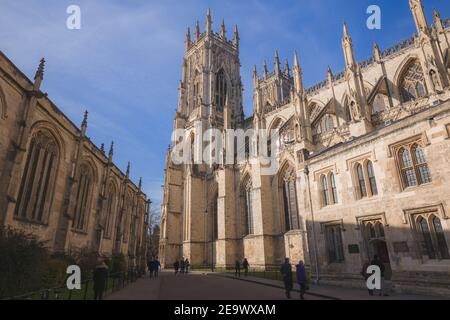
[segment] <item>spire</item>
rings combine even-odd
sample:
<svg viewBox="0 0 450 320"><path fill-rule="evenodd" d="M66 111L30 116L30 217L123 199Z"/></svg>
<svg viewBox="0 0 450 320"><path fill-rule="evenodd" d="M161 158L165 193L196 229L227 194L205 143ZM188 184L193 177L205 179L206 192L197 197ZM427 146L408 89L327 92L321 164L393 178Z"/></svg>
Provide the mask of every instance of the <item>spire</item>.
<svg viewBox="0 0 450 320"><path fill-rule="evenodd" d="M327 71L327 78L329 83L332 83L334 78L334 76L332 70L330 66L328 66Z"/></svg>
<svg viewBox="0 0 450 320"><path fill-rule="evenodd" d="M41 84L43 80L45 67L45 60L43 57L40 61L39 65L34 78L35 82L35 89L39 89Z"/></svg>
<svg viewBox="0 0 450 320"><path fill-rule="evenodd" d="M104 154L105 154L105 145L103 142L100 147L100 151Z"/></svg>
<svg viewBox="0 0 450 320"><path fill-rule="evenodd" d="M299 61L297 52L295 49L294 56L294 65L293 69L294 77L294 84L295 92L298 93L302 93L304 88L303 87L302 70L299 64Z"/></svg>
<svg viewBox="0 0 450 320"><path fill-rule="evenodd" d="M344 21L343 28L343 33L342 46L344 51L344 55L347 69L353 69L353 68L356 64L356 62L354 56L353 43L348 31L347 25Z"/></svg>
<svg viewBox="0 0 450 320"><path fill-rule="evenodd" d="M268 75L268 72L267 65L266 61L264 61L263 68L263 75L264 79L266 79Z"/></svg>
<svg viewBox="0 0 450 320"><path fill-rule="evenodd" d="M281 73L280 63L278 51L279 50L275 50L274 65L275 63L275 73L277 74Z"/></svg>
<svg viewBox="0 0 450 320"><path fill-rule="evenodd" d="M126 173L126 177L129 178L130 176L130 169L131 165L130 160L127 165Z"/></svg>
<svg viewBox="0 0 450 320"><path fill-rule="evenodd" d="M444 31L444 27L442 21L439 11L438 11L435 9L433 9L433 22L437 32L440 33Z"/></svg>
<svg viewBox="0 0 450 320"><path fill-rule="evenodd" d="M376 63L377 61L377 63L381 62L381 52L379 47L377 43L375 41L374 43L374 59Z"/></svg>
<svg viewBox="0 0 450 320"><path fill-rule="evenodd" d="M140 177L138 187L140 192L142 189L142 177Z"/></svg>
<svg viewBox="0 0 450 320"><path fill-rule="evenodd" d="M212 17L211 10L209 7L207 12L206 27L206 33L209 34L212 32Z"/></svg>
<svg viewBox="0 0 450 320"><path fill-rule="evenodd" d="M285 65L284 72L289 78L290 75L290 68L289 63L287 58L285 61Z"/></svg>
<svg viewBox="0 0 450 320"><path fill-rule="evenodd" d="M234 43L235 47L239 50L239 39L240 41L239 34L238 27L239 26L235 25L234 34Z"/></svg>
<svg viewBox="0 0 450 320"><path fill-rule="evenodd" d="M253 73L254 87L256 88L258 84L259 80L258 71L257 72L257 67L258 66L254 65Z"/></svg>
<svg viewBox="0 0 450 320"><path fill-rule="evenodd" d="M409 0L410 7L416 26L417 30L419 34L423 32L427 34L428 32L428 24L425 13L424 7L422 3L422 0Z"/></svg>
<svg viewBox="0 0 450 320"><path fill-rule="evenodd" d="M109 154L109 162L112 162L114 150L114 142L112 141L110 145Z"/></svg>
<svg viewBox="0 0 450 320"><path fill-rule="evenodd" d="M226 31L225 22L223 18L221 26L221 30L220 35L222 39L226 40Z"/></svg>
<svg viewBox="0 0 450 320"><path fill-rule="evenodd" d="M41 78L41 80L43 79L45 67L45 59L43 58L41 58L39 65L34 78L36 80L37 78Z"/></svg>
<svg viewBox="0 0 450 320"><path fill-rule="evenodd" d="M186 44L185 49L187 52L190 48L191 44L191 38L190 29L188 26L186 34L185 46Z"/></svg>
<svg viewBox="0 0 450 320"><path fill-rule="evenodd" d="M82 136L85 136L87 129L88 122L87 124L88 117L88 113L87 109L84 113L83 120L81 126Z"/></svg>
<svg viewBox="0 0 450 320"><path fill-rule="evenodd" d="M195 39L196 41L199 40L200 36L200 29L199 22L197 19L196 23L195 32Z"/></svg>

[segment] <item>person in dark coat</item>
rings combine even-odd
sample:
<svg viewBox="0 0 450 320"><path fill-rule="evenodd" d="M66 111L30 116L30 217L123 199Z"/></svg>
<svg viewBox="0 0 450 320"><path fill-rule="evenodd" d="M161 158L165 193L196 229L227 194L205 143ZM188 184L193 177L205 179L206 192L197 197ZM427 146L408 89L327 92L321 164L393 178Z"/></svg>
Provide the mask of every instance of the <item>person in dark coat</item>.
<svg viewBox="0 0 450 320"><path fill-rule="evenodd" d="M186 258L184 265L185 263L185 273L188 274L189 270L190 264L189 260Z"/></svg>
<svg viewBox="0 0 450 320"><path fill-rule="evenodd" d="M293 286L292 267L292 266L289 261L289 258L285 258L285 262L281 265L280 271L282 275L286 293L286 297L291 300L291 291Z"/></svg>
<svg viewBox="0 0 450 320"><path fill-rule="evenodd" d="M375 265L379 267L381 272L381 289L379 295L380 296L385 295L383 296L388 296L388 294L384 292L385 283L384 278L385 274L385 266L383 262L381 260L378 255L375 255L372 261L371 260L371 265Z"/></svg>
<svg viewBox="0 0 450 320"><path fill-rule="evenodd" d="M303 261L300 261L298 265L296 265L296 271L297 281L300 287L300 299L303 300L304 300L304 295L306 291L307 283L307 279L305 267Z"/></svg>
<svg viewBox="0 0 450 320"><path fill-rule="evenodd" d="M153 259L151 260L150 260L149 264L148 268L149 267L150 278L152 278L154 276L155 268L155 263Z"/></svg>
<svg viewBox="0 0 450 320"><path fill-rule="evenodd" d="M157 279L159 271L161 267L161 265L159 261L160 260L155 259L154 262L154 275Z"/></svg>
<svg viewBox="0 0 450 320"><path fill-rule="evenodd" d="M185 272L185 261L183 257L180 261L180 271L183 275Z"/></svg>
<svg viewBox="0 0 450 320"><path fill-rule="evenodd" d="M105 289L108 276L108 268L104 261L102 259L99 264L95 267L93 274L94 290L94 300L102 300L104 291Z"/></svg>
<svg viewBox="0 0 450 320"><path fill-rule="evenodd" d="M369 267L371 264L369 260L367 260L364 264L361 271L361 275L362 275L365 281L364 285L367 286L367 281L370 276L370 275L367 271ZM372 296L373 296L373 290L369 289L368 288L369 295Z"/></svg>
<svg viewBox="0 0 450 320"><path fill-rule="evenodd" d="M250 266L248 261L247 258L244 258L242 265L242 266L244 270L244 275L247 276L248 276L248 274L249 266Z"/></svg>
<svg viewBox="0 0 450 320"><path fill-rule="evenodd" d="M241 275L240 271L241 267L239 260L236 260L235 265L235 275L236 277L240 277Z"/></svg>
<svg viewBox="0 0 450 320"><path fill-rule="evenodd" d="M179 270L180 264L178 260L176 260L174 264L173 264L175 272L175 275L177 275Z"/></svg>

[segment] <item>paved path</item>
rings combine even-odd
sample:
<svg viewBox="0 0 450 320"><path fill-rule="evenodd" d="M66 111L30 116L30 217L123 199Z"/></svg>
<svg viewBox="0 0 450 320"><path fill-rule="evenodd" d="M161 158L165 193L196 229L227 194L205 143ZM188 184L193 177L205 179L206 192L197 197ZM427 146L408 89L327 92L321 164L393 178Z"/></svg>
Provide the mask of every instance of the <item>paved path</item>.
<svg viewBox="0 0 450 320"><path fill-rule="evenodd" d="M286 299L283 289L245 281L246 282L215 275L209 275L201 273L193 273L186 275L179 275L175 276L172 272L161 272L159 278L155 279L150 279L147 277L140 279L135 283L129 285L122 290L108 296L106 300L209 300L279 300ZM307 300L317 300L323 298L310 296ZM298 293L292 293L293 298L299 299Z"/></svg>
<svg viewBox="0 0 450 320"><path fill-rule="evenodd" d="M108 296L106 300L181 300L185 301L196 300L286 300L281 281L264 279L253 277L243 277L237 280L233 275L223 274L191 273L187 275L175 275L171 272L161 272L159 278L153 279L146 277L140 279L136 282L129 285L122 290ZM433 300L439 298L426 296L399 294L394 294L388 297L369 296L367 290L353 289L322 285L318 286L312 285L310 289L305 296L307 300ZM299 294L296 287L292 295L295 301L299 299Z"/></svg>

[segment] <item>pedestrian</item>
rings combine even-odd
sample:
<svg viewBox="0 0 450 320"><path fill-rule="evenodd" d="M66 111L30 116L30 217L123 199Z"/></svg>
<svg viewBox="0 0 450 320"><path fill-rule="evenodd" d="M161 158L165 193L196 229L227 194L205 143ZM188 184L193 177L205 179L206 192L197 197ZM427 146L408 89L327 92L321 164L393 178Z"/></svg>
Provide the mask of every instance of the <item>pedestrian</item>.
<svg viewBox="0 0 450 320"><path fill-rule="evenodd" d="M185 272L185 261L183 257L180 261L180 270L181 274L184 274Z"/></svg>
<svg viewBox="0 0 450 320"><path fill-rule="evenodd" d="M149 264L149 268L150 278L153 278L155 269L155 261L153 260L151 260Z"/></svg>
<svg viewBox="0 0 450 320"><path fill-rule="evenodd" d="M178 260L176 260L173 265L174 267L175 275L177 275L179 270L180 264Z"/></svg>
<svg viewBox="0 0 450 320"><path fill-rule="evenodd" d="M154 275L157 279L159 271L159 270L161 267L161 265L158 259L155 259L154 262Z"/></svg>
<svg viewBox="0 0 450 320"><path fill-rule="evenodd" d="M367 281L370 276L370 275L367 271L371 264L369 260L366 260L366 261L363 266L361 271L361 275L363 276L365 283L364 281L364 286L367 286ZM369 289L368 288L369 295L372 296L373 296L373 290Z"/></svg>
<svg viewBox="0 0 450 320"><path fill-rule="evenodd" d="M385 272L385 268L384 264L380 259L378 255L375 255L372 261L371 260L371 265L374 265L379 267L381 272L381 288L379 291L379 296L388 296L388 295L385 291L384 293L385 287L385 278L384 280Z"/></svg>
<svg viewBox="0 0 450 320"><path fill-rule="evenodd" d="M93 274L94 290L94 300L102 300L104 291L106 286L106 282L108 277L108 268L104 261L103 260L99 260L99 264L95 267Z"/></svg>
<svg viewBox="0 0 450 320"><path fill-rule="evenodd" d="M300 287L300 299L303 300L304 300L304 295L306 291L307 287L307 278L304 263L303 261L300 261L298 265L296 267L296 271L297 281Z"/></svg>
<svg viewBox="0 0 450 320"><path fill-rule="evenodd" d="M282 275L286 293L286 297L291 300L291 291L293 286L292 267L292 266L289 261L289 258L285 258L285 262L281 265L280 271Z"/></svg>
<svg viewBox="0 0 450 320"><path fill-rule="evenodd" d="M248 261L247 258L244 258L242 265L242 266L244 270L244 274L247 278L248 274L248 271L250 266Z"/></svg>
<svg viewBox="0 0 450 320"><path fill-rule="evenodd" d="M240 271L241 267L239 260L236 260L235 265L235 275L236 277L240 277L241 275Z"/></svg>
<svg viewBox="0 0 450 320"><path fill-rule="evenodd" d="M152 260L149 258L147 261L147 267L149 272L149 276L151 279L152 275Z"/></svg>
<svg viewBox="0 0 450 320"><path fill-rule="evenodd" d="M185 263L185 273L188 274L189 270L190 264L189 260L186 258Z"/></svg>

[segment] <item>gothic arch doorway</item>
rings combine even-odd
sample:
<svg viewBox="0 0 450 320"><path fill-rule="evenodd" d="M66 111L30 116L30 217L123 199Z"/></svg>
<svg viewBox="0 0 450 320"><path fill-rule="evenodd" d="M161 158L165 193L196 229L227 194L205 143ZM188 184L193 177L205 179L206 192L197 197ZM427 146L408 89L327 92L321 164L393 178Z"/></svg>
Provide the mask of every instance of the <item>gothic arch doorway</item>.
<svg viewBox="0 0 450 320"><path fill-rule="evenodd" d="M384 275L386 280L390 280L392 276L392 270L390 261L389 252L386 241L383 239L375 239L369 241L368 249L370 258L373 259L373 258L376 254L383 263L385 267L385 270Z"/></svg>

